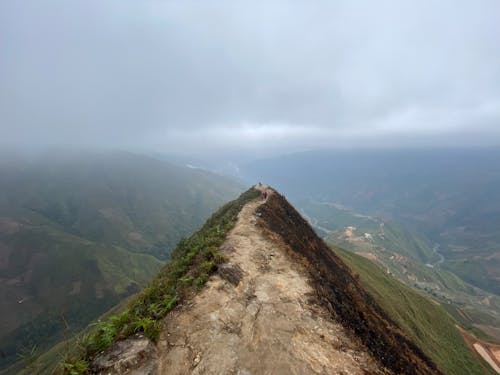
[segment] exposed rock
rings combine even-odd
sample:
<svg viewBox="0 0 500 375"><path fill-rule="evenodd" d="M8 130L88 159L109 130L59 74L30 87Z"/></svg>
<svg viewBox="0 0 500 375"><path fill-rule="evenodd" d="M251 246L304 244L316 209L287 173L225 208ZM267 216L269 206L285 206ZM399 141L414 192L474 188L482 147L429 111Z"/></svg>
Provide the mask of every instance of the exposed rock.
<svg viewBox="0 0 500 375"><path fill-rule="evenodd" d="M146 337L141 332L116 343L109 349L96 357L91 364L91 372L94 374L118 375L116 374L139 375L157 375L157 369L156 363L157 355L157 349L153 342Z"/></svg>
<svg viewBox="0 0 500 375"><path fill-rule="evenodd" d="M368 352L360 341L343 328L341 324L332 320L329 312L313 300L315 294L309 281L308 273L304 266L290 257L282 240L265 235L259 224L254 223L256 209L260 208L263 201L257 200L246 205L240 213L236 225L227 237L222 249L229 262L219 267L219 272L211 277L201 292L194 296L189 306L177 307L165 319L158 347L158 373L171 375L200 374L287 374L347 374L356 375L388 373Z"/></svg>
<svg viewBox="0 0 500 375"><path fill-rule="evenodd" d="M237 265L227 263L219 266L218 271L218 272L221 277L229 282L234 285L238 285L240 281L243 277L243 270Z"/></svg>
<svg viewBox="0 0 500 375"><path fill-rule="evenodd" d="M380 375L393 374L440 374L432 362L407 340L364 291L349 270L318 237L294 209L283 198L270 189L267 201L255 200L245 205L240 212L236 224L227 236L221 251L229 261L219 267L218 272L211 277L200 292L193 295L170 312L163 321L163 327L157 348L143 336L130 343L124 342L96 360L92 370L104 374L167 374L171 375L200 374L318 374Z"/></svg>

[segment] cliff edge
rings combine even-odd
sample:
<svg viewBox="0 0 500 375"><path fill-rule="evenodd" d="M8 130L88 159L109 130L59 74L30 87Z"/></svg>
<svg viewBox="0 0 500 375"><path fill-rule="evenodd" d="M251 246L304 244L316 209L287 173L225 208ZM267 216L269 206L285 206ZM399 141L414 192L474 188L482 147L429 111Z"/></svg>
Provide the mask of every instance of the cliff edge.
<svg viewBox="0 0 500 375"><path fill-rule="evenodd" d="M162 320L156 346L141 334L118 342L95 358L91 366L92 372L102 374L376 374L404 373L409 374L440 374L433 362L421 352L385 314L362 287L350 270L324 243L285 198L267 186L258 186L263 195L246 203L239 212L235 225L226 237L219 250L224 259L200 291L187 297Z"/></svg>

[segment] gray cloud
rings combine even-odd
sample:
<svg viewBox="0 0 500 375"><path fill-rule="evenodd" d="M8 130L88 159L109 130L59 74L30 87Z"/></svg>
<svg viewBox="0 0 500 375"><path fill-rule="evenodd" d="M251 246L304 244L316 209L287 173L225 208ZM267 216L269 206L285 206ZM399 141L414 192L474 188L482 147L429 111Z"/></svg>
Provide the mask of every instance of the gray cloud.
<svg viewBox="0 0 500 375"><path fill-rule="evenodd" d="M261 2L76 1L6 0L0 4L0 124L3 144L37 145L50 144L105 145L188 152L212 150L290 150L328 146L488 144L500 145L500 4L496 1L417 1Z"/></svg>

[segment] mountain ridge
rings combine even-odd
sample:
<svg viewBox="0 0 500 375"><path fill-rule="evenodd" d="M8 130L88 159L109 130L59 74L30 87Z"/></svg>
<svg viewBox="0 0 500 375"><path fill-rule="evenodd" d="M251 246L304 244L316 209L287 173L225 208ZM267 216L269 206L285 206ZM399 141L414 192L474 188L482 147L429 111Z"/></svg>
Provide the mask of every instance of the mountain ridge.
<svg viewBox="0 0 500 375"><path fill-rule="evenodd" d="M265 180L286 193L293 203L305 200L325 201L339 204L354 211L398 222L407 229L421 233L433 243L440 245L440 253L446 258L441 266L467 282L486 291L499 295L500 245L500 185L500 149L420 149L312 151L285 155L254 161L242 166L242 173L248 176Z"/></svg>
<svg viewBox="0 0 500 375"><path fill-rule="evenodd" d="M410 341L364 289L359 282L359 276L354 275L345 264L316 234L304 218L281 195L273 194L268 204L263 207L263 217L269 230L279 234L282 238L297 255L308 262L317 292L334 317L341 320L342 324L352 329L380 362L397 373L420 373L424 374L441 373L433 362L414 343Z"/></svg>
<svg viewBox="0 0 500 375"><path fill-rule="evenodd" d="M285 198L271 188L259 187L266 190L269 195L266 199L253 197L240 206L235 224L219 248L224 261L217 263L204 288L186 299L181 298L178 305L163 320L155 351L149 358L156 364L151 367L181 373L215 372L218 366L227 365L226 370L244 369L245 360L241 353L264 353L259 351L265 348L276 356L275 348L259 334L254 332L261 346L238 351L239 345L246 340L245 312L252 311L251 304L260 303L259 315L266 316L266 300L279 311L281 302L293 300L293 279L266 287L257 280L279 279L291 269L301 269L293 274L305 275L305 284L310 286L298 294L306 298L296 305L306 306L313 318L322 322L312 327L312 331L320 331L328 324L339 324L350 339L343 339L346 345L363 357L367 366L374 360L378 365L364 370L373 373L391 373L438 374L443 373L429 357L421 351L362 287L357 276L333 253ZM304 358L304 352L293 352L299 345L293 338L297 331L286 340L287 345L278 344L284 333L277 334L269 320L262 326L268 336L276 338L279 355L290 356L283 366L288 366L299 357ZM310 362L301 361L302 369L309 369L304 373L322 373L313 370L314 356L306 356ZM328 329L322 333L316 332L320 347L314 350L322 353L321 342L328 339ZM92 365L95 373L114 373L108 368L97 369L95 361ZM230 308L235 302L231 295L246 306L241 309ZM261 370L265 368L266 357L261 355ZM270 367L278 373L284 372L284 367ZM211 344L228 355L220 356ZM279 315L273 315L274 323L281 321ZM241 244L249 241L253 244L245 247ZM290 263L286 267L282 263L286 258ZM331 353L324 358L336 357ZM101 355L97 362L104 363ZM241 259L247 256L247 261L242 263ZM361 371L361 365L354 372ZM217 342L226 344L220 347ZM259 191L254 189L254 195Z"/></svg>
<svg viewBox="0 0 500 375"><path fill-rule="evenodd" d="M87 352L66 362L62 373L131 374L138 370L146 374L169 373L264 373L306 373L317 374L337 372L384 374L395 373L422 374L484 374L468 352L443 351L457 367L450 367L432 352L426 353L410 339L408 327L402 328L364 287L360 275L354 273L340 257L319 238L308 224L285 198L271 188L257 186L216 212L202 229L177 247L171 263L164 268L153 283L138 295L125 311L100 324L87 341ZM412 290L403 289L391 297L399 301L403 312L406 307L418 314L419 305L433 304L421 297L416 306L406 306L405 298L413 299ZM444 311L437 309L436 313L449 319ZM374 265L371 273L382 274ZM403 293L404 299L398 300L398 293ZM419 334L429 334L425 327ZM446 329L439 335L448 335ZM392 289L384 291L392 295Z"/></svg>

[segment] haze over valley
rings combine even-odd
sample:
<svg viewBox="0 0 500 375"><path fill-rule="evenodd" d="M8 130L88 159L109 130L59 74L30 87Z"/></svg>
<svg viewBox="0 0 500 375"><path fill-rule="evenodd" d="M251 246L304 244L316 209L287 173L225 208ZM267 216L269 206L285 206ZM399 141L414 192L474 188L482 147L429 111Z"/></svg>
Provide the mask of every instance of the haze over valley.
<svg viewBox="0 0 500 375"><path fill-rule="evenodd" d="M0 374L265 373L500 374L500 55L500 5L495 0L407 2L330 1L210 2L7 0L0 2Z"/></svg>

